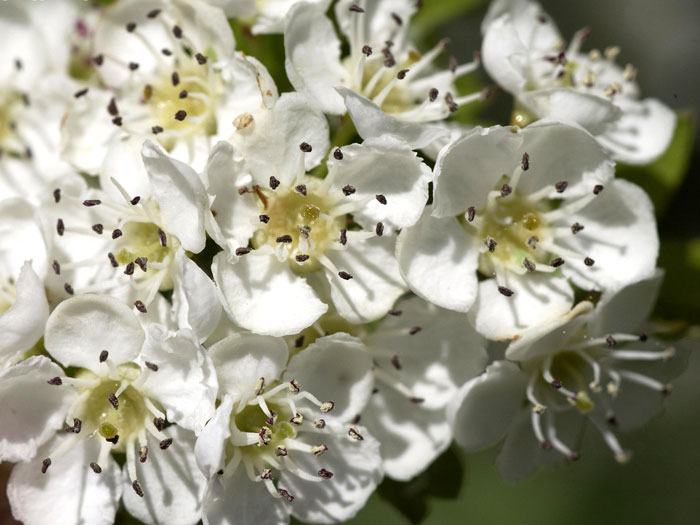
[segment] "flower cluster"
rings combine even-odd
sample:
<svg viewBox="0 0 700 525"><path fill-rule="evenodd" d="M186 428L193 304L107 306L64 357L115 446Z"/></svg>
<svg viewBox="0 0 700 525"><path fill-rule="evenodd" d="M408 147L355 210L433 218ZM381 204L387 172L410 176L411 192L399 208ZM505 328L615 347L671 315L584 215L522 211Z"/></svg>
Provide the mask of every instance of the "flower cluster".
<svg viewBox="0 0 700 525"><path fill-rule="evenodd" d="M639 185L615 177L615 163L648 164L665 150L675 129L675 113L654 99L641 99L633 66L617 66L618 48L583 53L584 30L566 43L540 5L528 0L494 0L483 23L483 49L468 63L449 59L447 39L426 51L412 42L411 18L421 7L415 0L116 0L109 2L3 2L0 8L3 47L0 75L0 461L16 462L6 489L14 517L24 523L111 524L120 505L146 524L288 523L290 516L307 523L343 522L359 511L385 476L405 482L422 472L454 441L469 451L505 439L497 465L504 477L515 481L560 458L577 459L581 427L589 422L621 463L630 457L614 430L640 424L654 412L679 368L664 365L677 351L651 332L650 316L663 275L656 262L659 248L653 205ZM484 102L492 89L461 93L456 81L481 67L515 100L512 124L469 127L449 120L461 106ZM284 48L276 51L293 91L280 93L265 63L238 49L231 26L256 34L283 33Z"/></svg>

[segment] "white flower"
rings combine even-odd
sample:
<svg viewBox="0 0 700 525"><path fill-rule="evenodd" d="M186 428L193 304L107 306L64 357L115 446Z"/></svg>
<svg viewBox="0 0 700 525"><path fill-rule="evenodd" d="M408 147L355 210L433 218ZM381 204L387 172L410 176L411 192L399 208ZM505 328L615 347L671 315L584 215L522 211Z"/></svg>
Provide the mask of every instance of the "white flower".
<svg viewBox="0 0 700 525"><path fill-rule="evenodd" d="M361 422L381 444L380 451L386 476L403 481L408 480L423 471L448 447L452 440L452 430L447 418L446 410L463 384L483 371L486 364L485 342L466 321L465 315L441 309L415 297L398 302L376 329L371 331L364 325L352 325L333 313L327 314L300 335L288 338L291 351L304 358L309 344L313 348L323 345L330 352L340 350L334 346L334 338L347 337L343 332L358 338L364 345L373 362L374 389L364 410L347 414L353 422ZM317 388L312 379L307 386L315 393ZM341 382L334 378L328 385ZM336 395L336 410L340 404ZM319 372L319 378L327 374Z"/></svg>
<svg viewBox="0 0 700 525"><path fill-rule="evenodd" d="M482 52L485 70L505 89L517 98L515 124L525 124L533 119L546 117L575 121L591 132L613 155L615 159L631 164L645 164L653 161L666 149L672 137L675 126L675 113L656 99L640 99L639 88L635 81L636 70L630 63L623 69L614 62L620 51L618 47L608 47L603 54L596 50L584 55L579 49L590 31L586 28L576 33L567 47L553 22L538 3L527 0L496 0L492 5L482 26L484 37Z"/></svg>
<svg viewBox="0 0 700 525"><path fill-rule="evenodd" d="M257 75L266 75L264 68L235 52L233 35L222 11L201 1L159 1L144 3L139 0L128 0L104 10L94 30L93 59L105 88L91 88L74 101L64 125L63 155L82 171L110 176L124 167L124 157L137 152L145 138L152 137L174 156L202 169L212 144L229 136L234 131L232 120L249 107L259 105L260 93Z"/></svg>
<svg viewBox="0 0 700 525"><path fill-rule="evenodd" d="M295 4L300 2L300 0L207 0L210 4L220 5L228 17L236 17L240 19L245 23L252 23L251 32L255 35L259 34L282 33L284 29L285 17L289 11ZM303 0L311 4L323 4L327 0Z"/></svg>
<svg viewBox="0 0 700 525"><path fill-rule="evenodd" d="M658 409L663 395L670 393L670 385L651 377L677 375L685 363L666 363L676 352L661 341L650 339L643 333L635 332L652 308L661 279L661 273L604 297L594 310L590 302L581 302L569 313L543 326L524 333L522 338L508 345L505 356L509 361L497 361L490 365L484 374L465 384L450 412L457 443L471 451L499 441L505 434L505 442L496 463L505 479L516 481L530 474L539 467L565 457L574 461L581 456L575 448L584 422L591 422L619 462L626 462L631 454L621 446L613 430L618 427L623 430L641 425Z"/></svg>
<svg viewBox="0 0 700 525"><path fill-rule="evenodd" d="M596 140L581 128L543 120L524 129L503 127L480 129L452 143L441 152L435 167L436 178L432 210L428 209L417 225L401 232L397 245L397 255L403 276L414 292L437 305L458 311L469 311L477 330L490 339L511 340L529 327L563 315L571 308L573 301L571 283L583 289L609 290L649 276L653 273L658 252L658 241L652 204L641 188L622 180L613 180L614 166ZM478 282L477 272L486 278Z"/></svg>
<svg viewBox="0 0 700 525"><path fill-rule="evenodd" d="M290 148L293 136L277 144L278 158L271 149L250 150L245 164L251 166L251 185L237 186L230 174L235 171L232 146L222 142L213 149L207 172L211 187L217 191L212 207L223 234L213 236L227 251L215 255L212 270L224 302L224 308L233 321L244 328L266 335L286 335L298 332L311 324L326 311L329 299L344 318L352 322L367 322L381 317L405 290L393 253L395 230L415 223L427 198L428 169L406 144L387 136L358 145L351 145L332 151L328 161L328 175L323 180L306 174L304 158L315 146L305 142Z"/></svg>
<svg viewBox="0 0 700 525"><path fill-rule="evenodd" d="M205 478L194 474L193 446L194 436L182 429L198 432L213 414L217 384L212 362L190 331L170 332L151 324L148 336L128 307L108 296L84 295L66 300L55 309L47 323L45 344L50 355L66 367L76 367L78 371L67 376L56 372L57 367L46 360L22 363L9 370L32 365L42 367L35 375L56 389L55 398L64 401L60 407L55 407L48 422L48 407L41 404L44 394L27 378L3 386L13 388L12 396L4 391L7 398L25 396L24 402L16 401L23 415L18 430L8 429L6 433L28 432L27 428L35 430L34 440L47 442L34 459L15 466L8 485L8 495L15 517L28 525L59 521L63 523L111 523L122 493L122 484L130 485L138 499L125 498L126 506L147 523L170 523L195 524L199 518L199 504L205 488ZM60 408L67 427L52 439L48 428ZM123 475L111 455L112 451L127 454ZM165 472L183 470L191 474L162 477ZM182 427L163 427L166 420ZM36 394L26 395L26 389L36 389Z"/></svg>
<svg viewBox="0 0 700 525"><path fill-rule="evenodd" d="M385 112L402 121L425 122L445 119L461 105L479 100L483 94L477 93L460 97L455 95L455 79L476 69L478 61L461 65L455 64L445 71L436 70L432 62L446 49L447 41L442 41L434 48L423 55L413 49L408 39L408 24L417 7L414 0L383 1L342 0L335 4L335 12L340 28L349 42L350 56L341 57L340 43L332 23L324 14L329 2L315 3L299 2L291 8L287 17L284 33L287 75L295 89L306 96L326 113L343 114L346 110L345 101L334 88L344 86L366 98Z"/></svg>
<svg viewBox="0 0 700 525"><path fill-rule="evenodd" d="M210 480L209 492L205 500L205 523L210 525L242 522L287 523L290 514L303 521L325 523L348 520L362 507L381 479L382 473L378 442L361 427L344 423L345 416L360 411L372 392L371 358L361 343L351 337L339 334L306 349L287 363L288 353L285 340L251 334L235 334L213 345L209 350L219 377L221 403L198 439L195 452L199 466ZM334 394L332 399L320 401L314 395L317 391Z"/></svg>

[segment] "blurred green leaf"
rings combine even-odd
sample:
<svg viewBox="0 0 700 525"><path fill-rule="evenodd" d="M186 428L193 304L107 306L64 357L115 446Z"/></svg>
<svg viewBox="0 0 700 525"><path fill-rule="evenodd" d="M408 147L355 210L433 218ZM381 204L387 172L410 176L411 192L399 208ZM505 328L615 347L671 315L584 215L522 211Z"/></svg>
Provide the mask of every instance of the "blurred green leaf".
<svg viewBox="0 0 700 525"><path fill-rule="evenodd" d="M660 317L667 319L676 319L696 323L700 317L700 274L700 237L689 240L664 240L659 261L659 266L665 269L666 273L655 313Z"/></svg>
<svg viewBox="0 0 700 525"><path fill-rule="evenodd" d="M687 172L693 150L694 138L694 124L692 115L688 112L681 112L678 116L676 129L671 144L665 153L655 162L646 166L639 166L617 165L617 176L627 179L641 186L650 196L657 210L657 217L661 217L675 192L680 186Z"/></svg>
<svg viewBox="0 0 700 525"><path fill-rule="evenodd" d="M412 24L415 32L419 35L426 35L431 33L441 25L480 7L485 4L488 0L423 0L423 4L421 8L412 20Z"/></svg>

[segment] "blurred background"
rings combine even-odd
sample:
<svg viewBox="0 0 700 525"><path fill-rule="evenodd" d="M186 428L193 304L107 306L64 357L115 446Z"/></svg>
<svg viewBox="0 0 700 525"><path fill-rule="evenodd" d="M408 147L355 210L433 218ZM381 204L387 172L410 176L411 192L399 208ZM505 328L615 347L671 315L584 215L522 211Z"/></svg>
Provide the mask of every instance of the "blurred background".
<svg viewBox="0 0 700 525"><path fill-rule="evenodd" d="M501 480L493 463L499 447L468 456L457 449L447 451L426 473L407 484L386 481L351 524L385 523L561 525L624 523L674 525L700 522L700 356L695 351L684 374L674 382L673 394L666 400L664 411L639 431L619 435L624 446L635 452L630 464L619 466L595 431L583 435L582 460L550 468L515 486ZM659 263L667 272L655 317L682 328L700 324L700 154L697 138L700 97L700 0L540 0L566 38L585 25L594 29L583 50L617 45L621 47L620 63L634 63L644 96L658 98L679 112L679 125L670 150L657 162L645 168L618 167L618 174L645 187L656 204L662 245ZM480 24L489 3L484 0L423 0L424 7L414 20L415 39L422 50L448 35L452 41L451 51L461 62L469 61L481 43ZM512 101L506 93L497 93L484 106L461 108L457 118L466 124L478 120L485 124L508 123ZM273 37L256 50L253 42L247 51L268 63L272 52L279 63L281 38ZM491 83L484 73L480 78L468 78L462 87L465 93ZM0 525L13 524L3 492L0 496ZM0 486L5 486L10 465L1 465ZM124 525L136 523L121 511L117 523ZM281 87L283 69L271 67ZM237 35L240 46L247 44Z"/></svg>

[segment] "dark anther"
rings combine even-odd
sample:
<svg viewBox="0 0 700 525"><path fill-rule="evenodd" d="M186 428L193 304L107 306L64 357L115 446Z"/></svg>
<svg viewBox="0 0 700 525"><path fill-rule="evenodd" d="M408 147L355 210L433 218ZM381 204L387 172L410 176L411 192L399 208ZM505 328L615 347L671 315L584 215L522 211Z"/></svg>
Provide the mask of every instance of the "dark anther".
<svg viewBox="0 0 700 525"><path fill-rule="evenodd" d="M492 237L488 236L484 239L484 243L490 253L494 253L496 247L498 243L497 243Z"/></svg>
<svg viewBox="0 0 700 525"><path fill-rule="evenodd" d="M258 216L260 217L259 218L260 222L264 223L268 223L270 219L271 218L267 215L263 214Z"/></svg>
<svg viewBox="0 0 700 525"><path fill-rule="evenodd" d="M295 260L298 262L303 262L307 261L310 257L309 255L305 254L299 254L295 256Z"/></svg>
<svg viewBox="0 0 700 525"><path fill-rule="evenodd" d="M381 194L376 194L378 195L375 195L376 200L382 204L385 205L387 204L387 200L385 196Z"/></svg>
<svg viewBox="0 0 700 525"><path fill-rule="evenodd" d="M97 463L93 462L89 463L90 468L92 469L94 473L99 474L102 472L102 468Z"/></svg>
<svg viewBox="0 0 700 525"><path fill-rule="evenodd" d="M616 339L613 336L609 335L608 335L605 340L608 347L610 348L614 347L617 343Z"/></svg>
<svg viewBox="0 0 700 525"><path fill-rule="evenodd" d="M163 132L164 130L165 129L160 126L156 125L151 128L152 129L152 133L156 135Z"/></svg>
<svg viewBox="0 0 700 525"><path fill-rule="evenodd" d="M119 439L119 435L117 434L116 434L111 438L105 438L106 441L111 443L114 445L116 445L118 443Z"/></svg>
<svg viewBox="0 0 700 525"><path fill-rule="evenodd" d="M128 65L129 69L132 71L134 71L138 69L139 68L139 64L135 62L130 62Z"/></svg>
<svg viewBox="0 0 700 525"><path fill-rule="evenodd" d="M84 206L89 207L95 206L101 204L101 201L99 200L84 200L83 203Z"/></svg>
<svg viewBox="0 0 700 525"><path fill-rule="evenodd" d="M552 387L556 389L560 389L562 386L562 384L560 380L558 379L554 379L550 384Z"/></svg>
<svg viewBox="0 0 700 525"><path fill-rule="evenodd" d="M503 184L503 185L500 190L500 194L502 197L506 197L512 193L512 188L507 184Z"/></svg>
<svg viewBox="0 0 700 525"><path fill-rule="evenodd" d="M275 190L280 185L280 181L276 178L277 177L271 176L269 180L269 185L272 190Z"/></svg>
<svg viewBox="0 0 700 525"><path fill-rule="evenodd" d="M93 57L93 63L99 67L100 66L104 63L104 58L102 54L100 54Z"/></svg>
<svg viewBox="0 0 700 525"><path fill-rule="evenodd" d="M145 364L146 367L152 371L157 372L159 369L158 365L148 361L146 361Z"/></svg>
<svg viewBox="0 0 700 525"><path fill-rule="evenodd" d="M102 224L97 223L97 224L92 225L91 228L94 232L101 235L103 233L104 229L104 228Z"/></svg>
<svg viewBox="0 0 700 525"><path fill-rule="evenodd" d="M377 223L375 228L375 232L377 236L382 236L384 232L384 226L382 222L381 221Z"/></svg>
<svg viewBox="0 0 700 525"><path fill-rule="evenodd" d="M669 395L672 391L672 386L671 384L667 384L662 387L661 392L664 395Z"/></svg>
<svg viewBox="0 0 700 525"><path fill-rule="evenodd" d="M305 185L301 184L294 187L295 191L296 191L302 195L305 196L307 195L307 190Z"/></svg>
<svg viewBox="0 0 700 525"><path fill-rule="evenodd" d="M566 189L568 186L568 182L566 181L562 181L558 182L554 185L557 192L559 193L563 193Z"/></svg>
<svg viewBox="0 0 700 525"><path fill-rule="evenodd" d="M79 418L74 418L73 421L73 426L67 427L65 429L66 432L71 432L77 434L81 432L82 428L82 422Z"/></svg>
<svg viewBox="0 0 700 525"><path fill-rule="evenodd" d="M353 4L349 7L349 11L354 12L360 13L364 13L364 9L359 6L355 4Z"/></svg>
<svg viewBox="0 0 700 525"><path fill-rule="evenodd" d="M391 363L394 367L397 370L401 370L402 367L399 360L398 355L393 355L391 358Z"/></svg>
<svg viewBox="0 0 700 525"><path fill-rule="evenodd" d="M639 340L643 342L646 341L647 341L648 337L646 333L643 332L639 334Z"/></svg>
<svg viewBox="0 0 700 525"><path fill-rule="evenodd" d="M139 461L144 464L147 460L148 454L148 448L145 444L144 446L140 447L139 454Z"/></svg>
<svg viewBox="0 0 700 525"><path fill-rule="evenodd" d="M162 431L165 422L163 418L158 417L154 417L153 422L153 423L155 427L158 431Z"/></svg>
<svg viewBox="0 0 700 525"><path fill-rule="evenodd" d="M112 97L107 107L107 111L111 116L115 116L119 113L115 98L113 97Z"/></svg>
<svg viewBox="0 0 700 525"><path fill-rule="evenodd" d="M506 297L510 297L514 294L513 290L503 286L499 286L498 289L499 293L500 293Z"/></svg>
<svg viewBox="0 0 700 525"><path fill-rule="evenodd" d="M116 228L118 229L113 230L112 235L112 239L116 239L122 236L123 234L123 233L120 229Z"/></svg>
<svg viewBox="0 0 700 525"><path fill-rule="evenodd" d="M179 26L175 25L172 29L173 35L178 39L182 37L183 32L181 28Z"/></svg>
<svg viewBox="0 0 700 525"><path fill-rule="evenodd" d="M372 53L372 48L368 45L364 45L362 48L362 53L369 57Z"/></svg>
<svg viewBox="0 0 700 525"><path fill-rule="evenodd" d="M528 152L524 152L521 161L521 166L523 171L527 171L529 168L529 162L530 158Z"/></svg>
<svg viewBox="0 0 700 525"><path fill-rule="evenodd" d="M426 400L423 398L418 397L410 396L412 397L408 397L408 399L411 403L416 404L420 404L424 402Z"/></svg>
<svg viewBox="0 0 700 525"><path fill-rule="evenodd" d="M542 441L538 443L538 447L543 450L547 451L551 450L552 446L548 441Z"/></svg>
<svg viewBox="0 0 700 525"><path fill-rule="evenodd" d="M387 311L388 315L397 316L401 316L402 314L402 310L396 309L391 309Z"/></svg>
<svg viewBox="0 0 700 525"><path fill-rule="evenodd" d="M397 74L397 78L400 80L401 80L405 79L406 75L409 71L409 69L402 69L404 70L400 70Z"/></svg>
<svg viewBox="0 0 700 525"><path fill-rule="evenodd" d="M144 497L144 494L142 489L137 479L132 482L132 487L135 493L140 497Z"/></svg>
<svg viewBox="0 0 700 525"><path fill-rule="evenodd" d="M584 260L584 263L585 265L590 267L594 265L595 263L595 262L592 258L588 257L587 256Z"/></svg>
<svg viewBox="0 0 700 525"><path fill-rule="evenodd" d="M65 283L64 285L64 289L68 295L74 295L74 290L72 287L69 283Z"/></svg>
<svg viewBox="0 0 700 525"><path fill-rule="evenodd" d="M110 262L111 266L115 268L119 266L119 265L114 255L110 252L109 254L108 252L108 258Z"/></svg>
<svg viewBox="0 0 700 525"><path fill-rule="evenodd" d="M573 451L566 457L571 461L576 461L580 459L580 453Z"/></svg>
<svg viewBox="0 0 700 525"><path fill-rule="evenodd" d="M304 335L301 335L295 339L295 348L301 348L303 345L305 337Z"/></svg>
<svg viewBox="0 0 700 525"><path fill-rule="evenodd" d="M358 424L360 422L361 418L361 414L356 414L351 420L351 424L354 425Z"/></svg>
<svg viewBox="0 0 700 525"><path fill-rule="evenodd" d="M109 353L107 350L102 350L100 353L99 358L99 362L102 363L104 362L108 359Z"/></svg>
<svg viewBox="0 0 700 525"><path fill-rule="evenodd" d="M312 150L312 146L309 144L305 142L302 142L299 146L300 150L306 153L310 153Z"/></svg>
<svg viewBox="0 0 700 525"><path fill-rule="evenodd" d="M180 78L178 73L179 72L175 71L171 74L171 81L173 86L177 86L180 82Z"/></svg>
<svg viewBox="0 0 700 525"><path fill-rule="evenodd" d="M339 147L334 150L334 151L333 155L336 160L342 160L343 158L343 154Z"/></svg>
<svg viewBox="0 0 700 525"><path fill-rule="evenodd" d="M347 185L343 187L342 190L345 196L348 196L353 194L357 191L356 190L353 186Z"/></svg>
<svg viewBox="0 0 700 525"><path fill-rule="evenodd" d="M126 26L126 30L129 32L133 32L135 29L137 25L135 22L128 22Z"/></svg>
<svg viewBox="0 0 700 525"><path fill-rule="evenodd" d="M162 48L164 49L161 49L161 53L166 56L171 56L173 52L166 48Z"/></svg>
<svg viewBox="0 0 700 525"><path fill-rule="evenodd" d="M364 439L364 437L360 434L358 429L356 427L352 426L351 426L348 431L348 435L352 438L358 441L360 441Z"/></svg>
<svg viewBox="0 0 700 525"><path fill-rule="evenodd" d="M47 381L48 384L54 386L60 386L62 385L62 381L60 377L57 376Z"/></svg>
<svg viewBox="0 0 700 525"><path fill-rule="evenodd" d="M56 203L59 203L61 198L61 190L58 188L54 190L53 195L54 199Z"/></svg>
<svg viewBox="0 0 700 525"><path fill-rule="evenodd" d="M242 256L247 254L250 253L251 249L252 248L246 247L240 247L235 250L235 255L238 256Z"/></svg>
<svg viewBox="0 0 700 525"><path fill-rule="evenodd" d="M340 244L345 245L347 242L347 230L345 229L341 229L340 232L340 236L339 240Z"/></svg>
<svg viewBox="0 0 700 525"><path fill-rule="evenodd" d="M329 479L333 477L333 473L323 468L321 468L318 472L318 476L324 479Z"/></svg>
<svg viewBox="0 0 700 525"><path fill-rule="evenodd" d="M175 114L174 118L179 121L183 121L186 118L187 114L185 110L178 110Z"/></svg>
<svg viewBox="0 0 700 525"><path fill-rule="evenodd" d="M593 193L596 195L600 194L603 191L604 187L603 185L596 185L595 187L594 185Z"/></svg>
<svg viewBox="0 0 700 525"><path fill-rule="evenodd" d="M288 235L283 235L276 238L276 242L279 243L291 243L293 240L291 236L291 235L286 234Z"/></svg>
<svg viewBox="0 0 700 525"><path fill-rule="evenodd" d="M458 66L458 62L455 56L450 56L449 63L449 68L452 73L455 73Z"/></svg>
<svg viewBox="0 0 700 525"><path fill-rule="evenodd" d="M606 416L606 421L609 425L614 426L618 426L618 421L615 414L611 412L609 412Z"/></svg>
<svg viewBox="0 0 700 525"><path fill-rule="evenodd" d="M523 264L526 269L531 272L533 272L537 269L535 263L530 260L526 257L523 260Z"/></svg>
<svg viewBox="0 0 700 525"><path fill-rule="evenodd" d="M54 260L52 264L52 267L56 275L60 275L60 265L58 261L56 260Z"/></svg>
<svg viewBox="0 0 700 525"><path fill-rule="evenodd" d="M475 207L471 206L467 209L467 218L468 222L472 222L474 220L475 216Z"/></svg>
<svg viewBox="0 0 700 525"><path fill-rule="evenodd" d="M119 406L119 404L118 399L114 393L110 393L108 397L108 399L110 403L115 410L118 410Z"/></svg>
<svg viewBox="0 0 700 525"><path fill-rule="evenodd" d="M458 104L455 102L452 94L448 92L445 96L445 100L447 105L450 112L451 113L455 113L458 109Z"/></svg>
<svg viewBox="0 0 700 525"><path fill-rule="evenodd" d="M557 257L550 262L550 266L557 268L563 265L565 262L562 258L558 257Z"/></svg>
<svg viewBox="0 0 700 525"><path fill-rule="evenodd" d="M414 326L408 331L409 335L415 335L421 331L423 329L419 326Z"/></svg>
<svg viewBox="0 0 700 525"><path fill-rule="evenodd" d="M135 265L133 262L129 262L126 266L124 272L124 274L129 275L133 275L135 269Z"/></svg>
<svg viewBox="0 0 700 525"><path fill-rule="evenodd" d="M188 94L187 90L183 89L178 95L180 99L183 99L187 97L188 95Z"/></svg>
<svg viewBox="0 0 700 525"><path fill-rule="evenodd" d="M429 98L430 102L434 102L437 98L439 94L439 93L438 89L434 88L431 88L429 91Z"/></svg>
<svg viewBox="0 0 700 525"><path fill-rule="evenodd" d="M207 62L207 57L205 56L201 53L197 53L195 56L196 60L197 60L198 64L203 65Z"/></svg>
<svg viewBox="0 0 700 525"><path fill-rule="evenodd" d="M117 126L121 126L123 122L123 120L121 116L117 116L112 119L112 123Z"/></svg>
<svg viewBox="0 0 700 525"><path fill-rule="evenodd" d="M141 300L136 300L134 303L134 305L139 312L142 313L147 313L147 310L144 304Z"/></svg>
<svg viewBox="0 0 700 525"><path fill-rule="evenodd" d="M49 458L47 458L42 461L41 473L44 474L46 473L51 464L51 459Z"/></svg>
<svg viewBox="0 0 700 525"><path fill-rule="evenodd" d="M290 503L294 500L294 496L284 489L278 489L278 492L283 499Z"/></svg>
<svg viewBox="0 0 700 525"><path fill-rule="evenodd" d="M162 9L153 9L147 13L147 17L149 18L153 18L157 17L160 14L161 10Z"/></svg>
<svg viewBox="0 0 700 525"><path fill-rule="evenodd" d="M168 246L167 245L167 237L164 231L160 229L158 229L158 234L161 246L164 247Z"/></svg>
<svg viewBox="0 0 700 525"><path fill-rule="evenodd" d="M573 234L577 234L578 233L584 229L584 226L577 222L571 226L571 230Z"/></svg>
<svg viewBox="0 0 700 525"><path fill-rule="evenodd" d="M173 440L172 438L168 438L161 441L160 440L159 446L161 450L165 450L170 447L173 442Z"/></svg>
<svg viewBox="0 0 700 525"><path fill-rule="evenodd" d="M400 26L403 25L403 21L401 17L397 14L393 12L391 14L392 19Z"/></svg>
<svg viewBox="0 0 700 525"><path fill-rule="evenodd" d="M88 93L88 88L84 88L74 93L74 97L77 98L79 98L83 96Z"/></svg>
<svg viewBox="0 0 700 525"><path fill-rule="evenodd" d="M341 271L337 273L342 279L347 280L353 279L353 276L350 274L344 271Z"/></svg>

